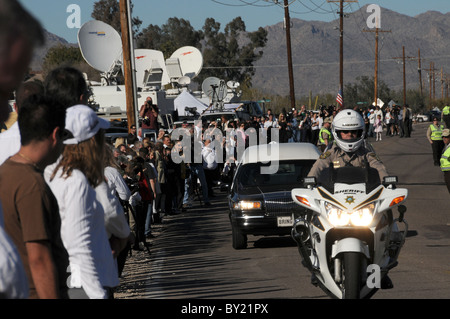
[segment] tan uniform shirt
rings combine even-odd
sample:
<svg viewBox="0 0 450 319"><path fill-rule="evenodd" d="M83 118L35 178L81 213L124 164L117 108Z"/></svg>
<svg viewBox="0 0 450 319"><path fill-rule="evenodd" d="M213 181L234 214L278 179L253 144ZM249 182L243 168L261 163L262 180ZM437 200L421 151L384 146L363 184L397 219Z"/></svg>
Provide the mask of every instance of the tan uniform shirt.
<svg viewBox="0 0 450 319"><path fill-rule="evenodd" d="M342 150L335 144L332 147L332 148L322 154L313 166L308 175L310 177L314 176L318 180L327 177L321 176L321 172L327 169L332 164L335 169L346 166L348 164L355 167L364 167L365 157L369 165L369 166L378 170L382 182L384 177L389 175L385 166L374 152L370 151L363 146L354 153L350 153L350 155Z"/></svg>

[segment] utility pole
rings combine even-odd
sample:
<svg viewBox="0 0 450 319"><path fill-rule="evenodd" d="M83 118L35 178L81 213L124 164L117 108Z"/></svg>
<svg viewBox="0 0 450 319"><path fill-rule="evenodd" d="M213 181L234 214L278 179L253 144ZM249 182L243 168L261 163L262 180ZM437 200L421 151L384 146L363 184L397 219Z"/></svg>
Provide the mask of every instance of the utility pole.
<svg viewBox="0 0 450 319"><path fill-rule="evenodd" d="M450 77L449 79L449 75L447 72L445 75L445 98L448 99L448 89L449 81Z"/></svg>
<svg viewBox="0 0 450 319"><path fill-rule="evenodd" d="M419 75L420 87L421 97L423 97L423 88L422 77L421 60L420 47L418 50L418 69Z"/></svg>
<svg viewBox="0 0 450 319"><path fill-rule="evenodd" d="M415 59L415 57L406 57L405 54L405 48L404 46L402 47L403 53L402 57L398 58L392 58L395 59L402 59L403 67L403 105L406 105L407 100L406 97L406 59Z"/></svg>
<svg viewBox="0 0 450 319"><path fill-rule="evenodd" d="M136 84L135 78L133 38L131 24L131 13L130 0L120 0L119 4L120 6L120 16L122 39L123 53L124 73L126 97L127 113L128 129L130 129L131 125L135 123L137 131L139 129L138 124L138 117L136 104L137 100L136 95Z"/></svg>
<svg viewBox="0 0 450 319"><path fill-rule="evenodd" d="M390 30L386 31L382 31L378 26L378 21L377 24L376 22L377 26L374 30L363 30L363 32L375 32L375 65L374 86L374 102L376 107L378 104L378 77L379 47L379 33L381 32L388 33L392 32Z"/></svg>
<svg viewBox="0 0 450 319"><path fill-rule="evenodd" d="M339 8L340 8L338 12L340 19L340 73L339 71L340 76L339 85L342 92L343 101L343 107L345 103L344 95L343 97L344 85L344 78L343 74L344 56L343 44L344 30L344 3L347 2L358 2L358 0L327 0L328 3L339 3Z"/></svg>
<svg viewBox="0 0 450 319"><path fill-rule="evenodd" d="M435 86L436 82L436 73L433 71L436 71L435 66L433 61L432 66L433 70L432 75L433 73L433 79L432 83L433 87L433 100L437 99L436 98L436 90Z"/></svg>
<svg viewBox="0 0 450 319"><path fill-rule="evenodd" d="M289 4L288 0L284 0L285 21L286 39L287 51L288 65L289 81L290 89L290 93L291 109L295 109L295 91L294 82L293 67L292 58L291 37L290 30L291 26L289 10Z"/></svg>
<svg viewBox="0 0 450 319"><path fill-rule="evenodd" d="M406 67L405 52L405 48L404 46L402 47L403 51L403 85L403 105L406 106Z"/></svg>
<svg viewBox="0 0 450 319"><path fill-rule="evenodd" d="M434 71L437 69L434 69L434 63L432 62L430 62L430 68L424 70L428 72L429 84L429 103L430 103L429 107L430 109L432 108L433 94L433 90L434 84L433 86L434 78Z"/></svg>

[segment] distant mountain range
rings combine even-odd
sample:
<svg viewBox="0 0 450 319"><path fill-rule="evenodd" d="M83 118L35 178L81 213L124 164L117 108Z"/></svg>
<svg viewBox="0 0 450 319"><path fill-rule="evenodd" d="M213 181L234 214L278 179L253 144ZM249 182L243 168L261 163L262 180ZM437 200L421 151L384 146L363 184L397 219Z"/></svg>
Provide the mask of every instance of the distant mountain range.
<svg viewBox="0 0 450 319"><path fill-rule="evenodd" d="M379 78L395 90L403 90L403 71L402 60L393 58L402 57L402 46L405 46L405 56L417 58L419 49L422 61L422 78L426 89L429 85L426 69L430 69L430 62L434 61L438 74L437 78L440 82L441 67L450 74L450 13L444 14L439 12L431 11L412 17L381 8L381 31L392 31L379 33ZM310 21L292 19L291 34L295 89L297 96L322 93L337 94L339 87L339 19L330 22ZM375 32L362 32L368 29L366 22L370 15L363 6L360 10L350 14L344 20L344 84L356 82L358 76L374 76L375 68ZM289 81L288 77L286 39L283 23L265 27L268 32L268 42L265 48L263 57L256 63L257 69L253 82L254 87L261 88L282 95L289 95ZM408 88L419 88L418 59L408 59L406 63L406 80ZM436 94L440 97L440 83L436 82Z"/></svg>
<svg viewBox="0 0 450 319"><path fill-rule="evenodd" d="M431 11L412 17L382 8L381 15L381 31L379 37L379 78L395 90L403 90L403 70L401 59L403 45L407 56L406 69L408 88L419 88L418 51L420 49L422 61L422 79L426 90L429 86L426 69L430 69L430 62L434 62L437 74L436 95L440 97L440 74L442 67L444 72L450 72L450 13L444 14L439 12ZM291 19L291 36L296 96L324 93L337 94L339 86L339 19L327 22ZM375 49L375 32L363 32L369 30L365 22L371 14L366 12L366 5L358 11L348 14L344 21L344 84L355 83L358 76L374 77ZM289 84L287 62L286 34L282 23L264 27L268 32L268 40L263 56L256 64L256 74L253 79L253 86L270 93L282 95L289 95ZM50 47L59 43L68 44L66 40L47 32L47 44L37 51L31 67L35 70L39 69L43 58Z"/></svg>

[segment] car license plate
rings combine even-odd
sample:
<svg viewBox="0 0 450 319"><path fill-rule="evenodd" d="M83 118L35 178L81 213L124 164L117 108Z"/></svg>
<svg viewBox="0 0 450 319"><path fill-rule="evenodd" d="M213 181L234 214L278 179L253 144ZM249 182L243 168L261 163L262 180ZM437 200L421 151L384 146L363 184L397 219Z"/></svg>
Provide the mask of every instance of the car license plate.
<svg viewBox="0 0 450 319"><path fill-rule="evenodd" d="M277 223L278 227L292 227L294 222L294 220L293 216L279 216L281 217L277 217Z"/></svg>

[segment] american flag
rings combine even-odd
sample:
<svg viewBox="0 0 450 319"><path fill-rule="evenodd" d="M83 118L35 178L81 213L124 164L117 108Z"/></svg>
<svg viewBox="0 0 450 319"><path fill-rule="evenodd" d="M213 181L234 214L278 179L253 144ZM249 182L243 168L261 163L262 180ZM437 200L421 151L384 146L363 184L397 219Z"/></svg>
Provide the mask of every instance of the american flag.
<svg viewBox="0 0 450 319"><path fill-rule="evenodd" d="M336 98L336 100L342 107L343 103L342 89L340 89Z"/></svg>

